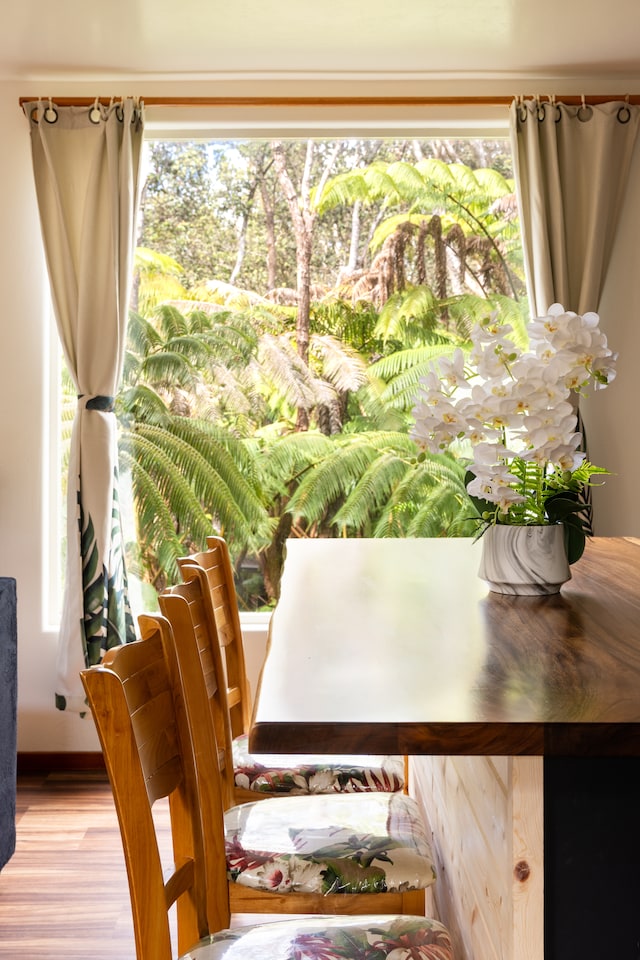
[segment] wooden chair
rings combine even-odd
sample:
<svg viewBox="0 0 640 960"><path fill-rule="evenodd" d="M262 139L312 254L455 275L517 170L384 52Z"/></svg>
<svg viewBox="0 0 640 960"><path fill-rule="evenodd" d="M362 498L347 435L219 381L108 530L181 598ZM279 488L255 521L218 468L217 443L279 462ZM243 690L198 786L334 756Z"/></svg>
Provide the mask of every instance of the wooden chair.
<svg viewBox="0 0 640 960"><path fill-rule="evenodd" d="M234 794L231 736L226 703L226 684L220 667L219 644L212 633L199 578L163 591L159 596L160 610L171 623L183 694L194 751L202 763L217 766L222 782L231 911L243 913L374 913L425 914L425 892L435 880L432 855L416 801L401 792L354 793L267 798L256 802L229 806Z"/></svg>
<svg viewBox="0 0 640 960"><path fill-rule="evenodd" d="M210 536L207 540L208 550L177 559L184 581L199 577L207 608L207 615L215 626L222 653L222 660L227 682L227 696L232 739L237 802L287 794L383 791L407 790L407 759L402 757L320 755L316 756L260 756L249 753L247 736L251 717L251 705L233 571L227 543L222 537Z"/></svg>
<svg viewBox="0 0 640 960"><path fill-rule="evenodd" d="M325 947L323 954L358 960L374 939L383 959L408 941L431 951L438 960L453 960L449 936L442 924L419 917L326 917L278 921L256 926L228 928L230 917L224 848L223 815L219 777L199 777L197 760L191 749L181 691L177 678L169 623L158 615L139 618L143 640L110 650L102 664L80 673L102 745L120 826L127 869L134 924L137 960L173 960L169 908L176 902L178 950L185 960L222 960L230 951L235 958L263 956L278 960L300 955L309 944ZM175 867L164 877L153 815L154 801L168 796Z"/></svg>

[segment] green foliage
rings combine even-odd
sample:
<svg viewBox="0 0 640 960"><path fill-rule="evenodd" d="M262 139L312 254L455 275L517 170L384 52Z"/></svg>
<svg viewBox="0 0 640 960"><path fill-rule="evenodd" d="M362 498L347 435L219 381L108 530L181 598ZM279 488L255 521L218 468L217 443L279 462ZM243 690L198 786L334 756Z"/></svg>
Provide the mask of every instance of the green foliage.
<svg viewBox="0 0 640 960"><path fill-rule="evenodd" d="M473 512L464 484L464 467L451 456L419 456L415 442L406 433L368 432L332 438L333 449L316 462L301 478L287 508L296 521L327 530L328 535L399 536L470 534L472 529L466 522ZM432 533L417 533L427 528L427 520ZM430 506L425 512L424 505L428 499Z"/></svg>
<svg viewBox="0 0 640 960"><path fill-rule="evenodd" d="M130 470L140 539L144 545L143 552L151 568L161 572L171 580L179 576L175 558L189 552L190 546L202 548L214 528L254 549L267 531L267 520L258 489L244 473L242 451L231 449L228 442L222 442L211 425L186 418L168 416L162 427L138 422L130 429L121 431L120 446L121 461Z"/></svg>
<svg viewBox="0 0 640 960"><path fill-rule="evenodd" d="M379 313L370 302L362 301L353 302L339 296L328 296L321 301L312 303L310 320L312 332L320 334L328 333L342 341L363 356L368 357L382 351L384 346L378 332L379 324Z"/></svg>
<svg viewBox="0 0 640 960"><path fill-rule="evenodd" d="M439 303L429 294L424 301L429 311L427 318L419 313L421 301L420 291L416 289L414 298L408 302L415 308L415 315L408 317L401 298L397 298L390 310L380 312L379 330L385 317L385 328L399 345L395 350L372 364L369 369L370 375L376 379L380 403L399 410L410 411L414 404L420 378L426 374L432 362L444 356L450 356L458 346L464 351L470 350L469 334L473 326L492 314L496 315L502 323L510 323L513 328L512 339L523 349L527 342L526 324L528 320L525 304L500 295L485 298L470 294L451 298ZM448 327L444 327L441 316L446 309Z"/></svg>
<svg viewBox="0 0 640 960"><path fill-rule="evenodd" d="M582 556L590 529L591 505L585 497L585 490L592 485L591 476L606 475L610 472L585 460L573 471L543 467L534 462L515 457L510 462L510 471L518 482L517 491L526 498L524 503L511 505L508 515L502 514L495 503L473 496L469 497L477 513L476 535L481 536L489 525L496 523L508 523L512 525L545 524L562 523L568 562L572 565ZM466 483L474 479L473 473L467 472Z"/></svg>
<svg viewBox="0 0 640 960"><path fill-rule="evenodd" d="M398 248L405 257L407 245L414 246L415 276L418 283L427 263L422 245L426 235L431 235L435 247L433 268L436 285L442 286L444 281L442 244L453 255L460 259L459 284L474 284L485 293L508 291L517 298L524 288L521 264L516 265L513 254L520 250L513 181L506 178L496 169L473 169L461 163L447 163L435 158L427 158L412 164L402 161L386 163L378 159L367 168L349 171L328 181L318 202L320 211L331 210L335 205L360 203L381 205L381 214L370 242L370 254L392 253L398 273Z"/></svg>
<svg viewBox="0 0 640 960"><path fill-rule="evenodd" d="M471 535L475 512L464 486L464 462L453 455L423 456L408 435L418 380L433 359L467 344L471 326L494 309L520 333L524 315L516 225L509 211L513 192L507 151L502 143L351 141L318 141L310 153L304 140L282 144L293 181L300 183L308 156L310 181L317 184L325 159L335 152L336 175L311 193L311 209L318 218L312 254L309 362L300 360L296 340L296 264L290 213L276 176L269 142L201 144L165 143L150 146L152 172L145 189L142 242L136 261L136 311L131 315L122 389L116 401L121 427L121 464L131 472L141 547L138 571L158 586L177 577L176 557L202 545L213 528L227 536L239 567L247 554L257 556L265 579L277 578L281 536L426 536ZM269 290L267 254L276 237L275 290ZM309 414L309 430L295 430L299 410ZM454 150L465 162L445 163L442 156ZM437 270L448 272L446 297ZM275 596L276 582L256 592ZM495 158L496 170L482 166Z"/></svg>
<svg viewBox="0 0 640 960"><path fill-rule="evenodd" d="M212 198L207 146L203 143L184 144L165 141L157 141L146 145L149 163L149 170L144 189L140 245L162 253L181 265L183 272L183 284L188 287L194 283L198 276L215 274L216 252L223 255L224 247L220 245L220 230L216 230L209 214Z"/></svg>

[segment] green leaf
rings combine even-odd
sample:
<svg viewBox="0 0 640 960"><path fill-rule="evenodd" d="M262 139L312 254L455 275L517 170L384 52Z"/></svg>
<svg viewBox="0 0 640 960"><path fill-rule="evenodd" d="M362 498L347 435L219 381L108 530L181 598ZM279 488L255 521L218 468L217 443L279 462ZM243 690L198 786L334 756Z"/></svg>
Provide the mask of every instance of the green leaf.
<svg viewBox="0 0 640 960"><path fill-rule="evenodd" d="M549 497L545 501L545 512L550 522L562 522L571 515L589 511L589 505L583 501L580 501L576 493L568 492L562 492Z"/></svg>
<svg viewBox="0 0 640 960"><path fill-rule="evenodd" d="M573 516L565 520L563 524L566 551L568 561L570 565L579 560L585 550L586 536L582 523L577 517Z"/></svg>

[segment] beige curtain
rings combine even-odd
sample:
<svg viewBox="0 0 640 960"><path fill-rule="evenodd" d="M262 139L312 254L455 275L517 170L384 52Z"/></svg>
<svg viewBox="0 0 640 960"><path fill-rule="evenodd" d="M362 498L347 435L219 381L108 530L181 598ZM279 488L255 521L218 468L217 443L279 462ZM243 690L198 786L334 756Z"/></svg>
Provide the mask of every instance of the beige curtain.
<svg viewBox="0 0 640 960"><path fill-rule="evenodd" d="M551 304L557 302L578 313L597 311L628 178L631 157L640 119L640 107L620 101L577 106L534 100L514 100L510 110L510 128L530 306L532 316L544 315Z"/></svg>
<svg viewBox="0 0 640 960"><path fill-rule="evenodd" d="M117 440L114 401L123 367L130 284L135 239L143 126L142 105L128 98L106 107L96 103L91 107L63 107L49 101L30 102L23 106L30 125L34 175L46 258L57 325L67 364L79 395L70 448L67 506L67 565L59 646L56 703L60 709L85 710L85 700L78 674L83 667L98 662L106 649L135 638L129 605L118 498Z"/></svg>

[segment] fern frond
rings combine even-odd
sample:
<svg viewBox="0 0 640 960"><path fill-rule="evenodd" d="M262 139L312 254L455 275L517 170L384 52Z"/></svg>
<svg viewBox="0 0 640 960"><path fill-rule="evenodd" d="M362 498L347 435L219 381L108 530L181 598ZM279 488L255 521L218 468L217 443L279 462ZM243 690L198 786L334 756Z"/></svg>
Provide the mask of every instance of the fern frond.
<svg viewBox="0 0 640 960"><path fill-rule="evenodd" d="M283 398L295 408L311 409L317 402L312 376L308 368L297 354L293 346L288 338L264 334L260 341L259 350L259 361L265 378L271 382Z"/></svg>
<svg viewBox="0 0 640 960"><path fill-rule="evenodd" d="M303 519L313 522L323 517L329 505L343 498L348 494L371 463L378 455L378 450L363 441L346 446L339 446L303 476L288 505L288 511L297 519Z"/></svg>
<svg viewBox="0 0 640 960"><path fill-rule="evenodd" d="M322 359L322 373L339 391L357 391L367 380L367 367L361 356L353 349L332 335L316 335L311 336L310 350Z"/></svg>
<svg viewBox="0 0 640 960"><path fill-rule="evenodd" d="M367 528L380 509L387 501L408 468L406 461L390 451L383 453L373 461L358 481L342 506L335 514L331 522L337 528L350 528L354 531L360 531Z"/></svg>

